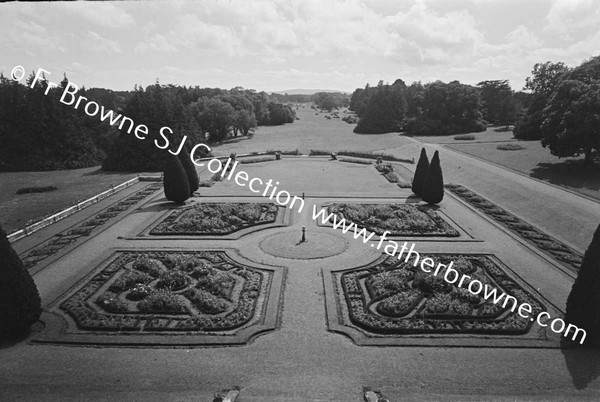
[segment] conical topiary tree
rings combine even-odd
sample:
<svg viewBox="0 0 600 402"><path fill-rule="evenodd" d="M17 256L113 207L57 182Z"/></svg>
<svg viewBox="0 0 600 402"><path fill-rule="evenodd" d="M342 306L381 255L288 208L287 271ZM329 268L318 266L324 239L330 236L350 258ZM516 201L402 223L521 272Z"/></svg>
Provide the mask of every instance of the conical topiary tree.
<svg viewBox="0 0 600 402"><path fill-rule="evenodd" d="M598 226L591 242L584 256L582 264L567 300L566 311L566 321L586 331L585 345L594 345L596 346L600 344L600 226ZM570 336L577 335L576 341L580 342L583 335L574 333Z"/></svg>
<svg viewBox="0 0 600 402"><path fill-rule="evenodd" d="M190 197L190 187L188 178L184 168L180 160L176 155L168 154L166 158L163 179L165 196L169 200L178 203L182 203Z"/></svg>
<svg viewBox="0 0 600 402"><path fill-rule="evenodd" d="M442 201L444 194L444 187L442 171L440 164L439 154L436 150L432 159L423 184L423 187L421 196L422 200L432 205L437 204Z"/></svg>
<svg viewBox="0 0 600 402"><path fill-rule="evenodd" d="M178 156L186 173L188 179L190 190L190 196L199 188L199 180L197 172L194 164L190 158L189 152L184 147L181 151Z"/></svg>
<svg viewBox="0 0 600 402"><path fill-rule="evenodd" d="M412 190L414 194L421 196L422 192L423 184L429 168L429 161L426 152L425 148L422 148L420 156L416 168L412 183Z"/></svg>
<svg viewBox="0 0 600 402"><path fill-rule="evenodd" d="M12 339L26 333L32 325L39 319L41 312L41 300L35 283L19 257L10 244L4 231L0 225L0 339L5 340Z"/></svg>

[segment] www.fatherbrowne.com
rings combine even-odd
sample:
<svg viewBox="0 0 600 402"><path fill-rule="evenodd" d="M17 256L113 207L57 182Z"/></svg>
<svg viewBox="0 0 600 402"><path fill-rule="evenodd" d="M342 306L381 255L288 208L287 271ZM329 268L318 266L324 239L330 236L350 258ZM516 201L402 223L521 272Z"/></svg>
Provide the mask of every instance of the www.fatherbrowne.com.
<svg viewBox="0 0 600 402"><path fill-rule="evenodd" d="M581 332L580 344L583 344L587 334L585 330L572 324L566 325L565 321L560 318L553 319L550 325L547 324L551 316L547 311L541 312L534 318L529 315L533 312L532 306L527 303L519 304L516 298L503 292L499 294L498 289L485 284L464 274L461 276L458 271L452 268L453 260L447 266L440 263L436 264L434 260L429 257L421 258L420 254L415 250L415 244L404 242L401 246L393 240L389 240L382 251L391 256L396 256L400 261L405 255L404 262L408 263L414 257L413 267L420 265L420 269L426 273L442 277L448 284L466 288L472 295L479 295L483 292L484 300L490 300L495 304L502 303L502 307L506 308L508 304L512 302L511 313L517 311L520 316L533 322L534 320L542 327L550 327L553 332L567 336L573 331L572 341L575 341ZM366 230L365 228L359 229L354 222L347 223L344 218L339 219L336 213L327 214L327 210L322 208L317 212L317 207L313 205L312 219L316 221L320 220L322 224L332 223L334 229L340 229L344 233L350 232L355 239L361 239L364 244L368 243L375 234ZM390 232L386 231L381 235L378 244L372 243L372 246L380 250Z"/></svg>
<svg viewBox="0 0 600 402"><path fill-rule="evenodd" d="M446 266L440 263L435 268L435 261L429 257L421 258L413 243L409 246L405 241L398 254L398 243L388 239L384 252L401 260L404 253L408 251L404 260L406 264L413 256L415 268L420 263L420 269L427 273L433 273L434 276L443 275L444 280L452 285L458 282L457 287L465 285L468 291L474 295L478 295L483 292L483 297L487 300L491 299L494 304L501 303L504 309L512 301L511 312L518 311L519 316L535 321L530 315L534 310L528 302L519 304L516 298L505 293L498 295L498 290L476 280L467 275L460 276L459 272L452 268L453 261ZM228 173L227 180L233 179L238 186L248 186L249 190L255 193L262 192L262 196L274 201L280 205L292 209L298 201L298 214L304 209L304 198L297 197L284 190L277 191L279 182L274 183L271 179L265 182L258 178L252 178L244 171L236 171L238 162L229 158L224 167L218 157L208 161L207 169L212 173L220 172L223 178ZM113 110L106 111L103 106L80 95L76 97L79 88L74 84L69 82L63 91L60 101L77 109L82 101L86 101L83 111L91 117L100 114L101 122L108 118L110 125L119 125L119 129L123 130L125 122L129 123L128 134L133 130L135 136L142 141L148 134L148 127L142 124L135 125L132 119L119 115L114 116ZM363 243L368 243L375 234L363 228L359 229L354 222L347 224L344 218L338 220L337 214L333 213L328 214L324 208L317 212L317 207L313 205L312 219L317 221L320 217L322 224L332 223L334 229L341 229L344 234L352 231L354 239L362 238ZM553 332L566 336L573 331L572 339L574 342L581 331L580 345L584 343L587 334L585 330L571 324L567 326L563 319L555 318L550 325ZM160 144L154 140L156 146L175 155L179 154L188 136L185 136L174 153L170 148L170 142L167 134L172 134L170 127L162 127L159 133L165 144ZM548 327L548 322L551 316L546 312L540 312L535 319L540 327ZM194 145L189 157L196 166L205 166L196 160L193 153L202 146L210 153L211 148L204 143ZM24 77L24 67L16 66L11 73L13 80L18 81ZM44 81L43 74L49 72L39 68L30 86L34 87L38 81ZM390 232L386 231L381 235L376 247L379 251ZM47 95L50 88L59 84L46 81L48 85L45 92ZM542 317L549 319L542 321ZM558 323L558 329L554 326Z"/></svg>

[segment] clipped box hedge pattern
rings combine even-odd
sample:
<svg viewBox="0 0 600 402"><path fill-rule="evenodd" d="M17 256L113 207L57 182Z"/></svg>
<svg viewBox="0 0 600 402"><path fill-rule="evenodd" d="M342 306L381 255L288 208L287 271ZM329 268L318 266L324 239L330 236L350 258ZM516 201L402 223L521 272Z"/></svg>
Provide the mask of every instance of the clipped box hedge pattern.
<svg viewBox="0 0 600 402"><path fill-rule="evenodd" d="M532 323L529 319L519 316L517 308L522 303L529 303L532 307L532 317L545 310L545 306L521 286L487 255L453 254L430 254L434 260L447 265L450 261L454 261L453 267L461 274L465 274L486 284L514 297L519 301L514 313L510 311L513 303L509 301L503 308L503 301L497 304L485 299L482 292L476 296L464 289L450 284L443 279L423 272L418 268L390 256L375 266L368 268L361 268L335 273L341 285L336 292L342 292L346 305L351 323L369 332L383 334L426 334L430 333L445 334L455 333L476 334L517 335L526 333L530 330Z"/></svg>
<svg viewBox="0 0 600 402"><path fill-rule="evenodd" d="M71 316L80 330L97 331L131 331L151 333L158 331L226 331L240 327L250 322L256 316L258 300L266 298L272 274L268 271L257 270L235 262L219 251L181 252L154 251L150 252L122 252L71 296L60 305L60 309Z"/></svg>

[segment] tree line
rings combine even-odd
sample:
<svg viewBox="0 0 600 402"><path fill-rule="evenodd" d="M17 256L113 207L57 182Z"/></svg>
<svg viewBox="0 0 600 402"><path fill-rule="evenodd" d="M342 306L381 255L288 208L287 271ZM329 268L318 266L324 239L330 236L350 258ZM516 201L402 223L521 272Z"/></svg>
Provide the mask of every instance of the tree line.
<svg viewBox="0 0 600 402"><path fill-rule="evenodd" d="M514 124L514 138L529 140L541 140L541 144L558 157L585 156L585 165L591 165L600 148L600 55L586 61L573 69L560 62L535 63L531 76L527 78L524 91L513 91L507 80L495 80L483 81L473 86L454 81L447 83L437 81L425 84L415 82L408 86L400 78L390 85L381 81L374 88L368 84L363 88L356 89L351 96L349 108L357 114L359 121L354 131L358 133L368 133L405 132L410 135L426 136L431 135L447 135L485 131L487 124L508 126Z"/></svg>
<svg viewBox="0 0 600 402"><path fill-rule="evenodd" d="M45 95L48 84L44 79L31 88L33 74L24 85L0 75L0 171L30 171L81 168L101 164L104 170L131 171L157 171L162 169L164 152L154 146L153 141L140 141L134 136L98 120L85 116L81 110L65 107L59 100L68 82L66 75L59 88L50 88ZM231 137L251 135L258 125L277 125L295 122L295 113L290 106L272 100L266 93L238 87L229 90L157 84L145 87L135 86L133 91L114 91L102 88L81 89L76 93L148 126L151 140L157 139L160 128L166 126L172 128L170 144L177 144L186 134L193 143L216 143Z"/></svg>
<svg viewBox="0 0 600 402"><path fill-rule="evenodd" d="M531 76L526 80L526 88L532 92L532 101L525 115L516 124L514 134L516 138L535 140L541 139L542 146L548 147L553 155L560 157L567 157L584 155L584 166L592 165L595 157L600 150L600 55L585 61L576 67L570 68L561 62L536 63Z"/></svg>
<svg viewBox="0 0 600 402"><path fill-rule="evenodd" d="M376 87L367 86L354 90L350 102L350 110L356 112L360 119L355 129L356 133L381 133L397 131L404 131L412 135L448 135L469 132L484 131L487 124L507 125L513 124L518 113L524 109L524 102L527 102L527 95L515 95L506 80L481 81L477 86L465 85L456 80L446 83L439 81L423 84L417 81L408 86L399 78L391 86L380 81Z"/></svg>
<svg viewBox="0 0 600 402"><path fill-rule="evenodd" d="M279 94L273 93L269 96L274 100L275 100L281 103L314 103L317 108L331 112L332 110L349 106L350 102L350 97L347 93L337 92L317 92L311 95L305 94Z"/></svg>

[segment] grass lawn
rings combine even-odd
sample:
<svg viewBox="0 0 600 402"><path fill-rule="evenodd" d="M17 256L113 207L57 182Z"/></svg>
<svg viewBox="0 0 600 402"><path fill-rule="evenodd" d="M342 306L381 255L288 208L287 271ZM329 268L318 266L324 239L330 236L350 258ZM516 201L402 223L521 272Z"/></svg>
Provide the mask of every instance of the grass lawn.
<svg viewBox="0 0 600 402"><path fill-rule="evenodd" d="M488 142L499 142L518 141L513 136L512 128L508 131L503 131L505 127L501 126L502 127L488 127L485 132L463 134L466 135L473 136L474 140L458 140L454 137L460 137L460 134L445 136L419 136L413 137L424 142L438 144L454 144ZM495 131L500 130L502 131Z"/></svg>
<svg viewBox="0 0 600 402"><path fill-rule="evenodd" d="M110 188L112 184L117 185L137 176L137 173L126 173L102 172L99 166L81 169L39 172L0 172L0 222L7 233L11 233L23 227L30 221L36 221L52 213L66 208L80 201L91 197ZM42 193L16 194L18 189L26 187L44 187L46 186L56 186L57 190Z"/></svg>
<svg viewBox="0 0 600 402"><path fill-rule="evenodd" d="M540 141L512 141L510 142L488 142L484 143L462 142L458 144L446 144L445 146L515 170L535 178L557 185L562 186L593 198L600 199L600 165L586 170L582 168L583 157L561 159L552 155L548 149L541 146ZM521 145L525 149L515 150L498 150L498 145L515 144Z"/></svg>
<svg viewBox="0 0 600 402"><path fill-rule="evenodd" d="M61 210L110 188L112 184L116 185L135 177L135 173L102 172L98 166L84 169L41 172L18 172L0 173L0 222L7 233L20 229L29 222L33 222L50 214ZM347 150L358 151L371 151L402 146L411 142L395 133L376 135L361 135L353 133L354 124L349 124L339 119L327 119L323 116L332 114L317 112L308 105L298 107L297 114L300 120L281 126L259 127L253 137L230 141L214 148L215 155L229 155L232 151L238 154L271 150L291 150L298 149L304 154L308 154L311 149L321 149L333 151ZM18 189L26 187L44 187L57 186L57 191L16 195ZM337 113L342 117L348 115L340 109Z"/></svg>
<svg viewBox="0 0 600 402"><path fill-rule="evenodd" d="M311 149L334 151L350 150L355 151L373 151L396 147L409 143L409 140L400 136L396 133L379 134L375 135L356 134L352 132L356 125L347 123L339 119L326 119L324 115L331 115L331 113L322 113L312 109L307 105L299 107L296 112L299 119L293 123L280 126L259 127L251 140L247 138L236 140L214 147L214 155L227 155L232 152L240 154L270 150L280 150L284 151L297 149L303 154L308 154ZM348 115L338 108L339 117L344 117Z"/></svg>

